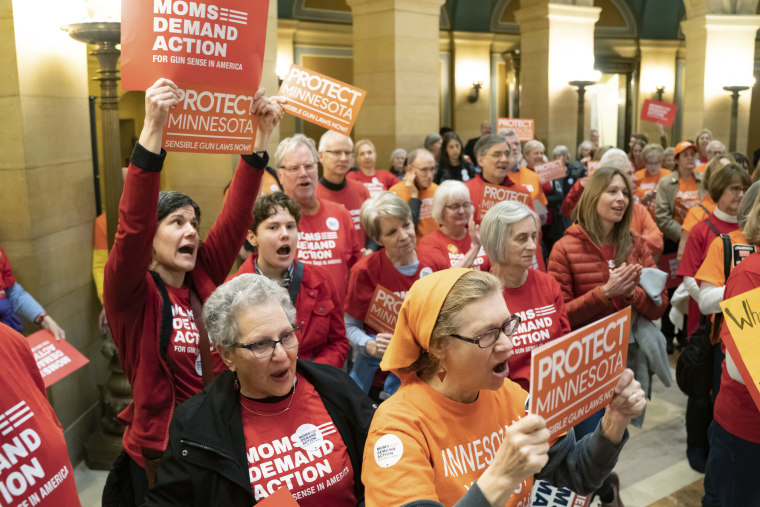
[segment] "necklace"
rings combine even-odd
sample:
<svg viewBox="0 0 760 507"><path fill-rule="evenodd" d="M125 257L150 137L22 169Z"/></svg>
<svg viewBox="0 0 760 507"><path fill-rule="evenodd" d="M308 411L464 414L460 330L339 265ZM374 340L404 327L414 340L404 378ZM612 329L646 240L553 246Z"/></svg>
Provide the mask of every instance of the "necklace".
<svg viewBox="0 0 760 507"><path fill-rule="evenodd" d="M246 406L243 400L244 398L241 394L240 405L249 412L255 415L260 416L270 417L280 415L284 413L289 410L295 397L295 384L288 404L283 410L275 413L263 413L257 412L250 408Z"/></svg>

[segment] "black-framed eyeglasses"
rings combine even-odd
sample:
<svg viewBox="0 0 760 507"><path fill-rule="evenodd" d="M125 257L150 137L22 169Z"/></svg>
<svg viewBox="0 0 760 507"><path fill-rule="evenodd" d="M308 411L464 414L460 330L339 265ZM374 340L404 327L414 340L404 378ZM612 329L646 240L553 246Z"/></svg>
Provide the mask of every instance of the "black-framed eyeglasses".
<svg viewBox="0 0 760 507"><path fill-rule="evenodd" d="M281 344L284 349L291 349L299 345L297 333L301 331L300 326L293 326L295 327L279 340L274 340L268 339L262 340L248 344L241 344L237 343L233 345L236 348L244 348L250 350L256 358L263 359L270 357L273 353L278 343Z"/></svg>
<svg viewBox="0 0 760 507"><path fill-rule="evenodd" d="M481 334L474 338L468 338L456 334L452 334L449 336L468 342L476 344L481 348L487 348L495 344L498 339L501 332L503 332L509 339L517 329L521 321L520 317L517 315L513 315L503 323L500 327L491 329Z"/></svg>

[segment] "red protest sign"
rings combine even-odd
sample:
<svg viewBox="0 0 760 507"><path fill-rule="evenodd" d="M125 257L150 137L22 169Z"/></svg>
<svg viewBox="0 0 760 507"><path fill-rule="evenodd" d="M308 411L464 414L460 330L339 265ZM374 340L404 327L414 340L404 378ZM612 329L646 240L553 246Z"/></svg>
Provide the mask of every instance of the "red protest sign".
<svg viewBox="0 0 760 507"><path fill-rule="evenodd" d="M529 141L534 139L534 119L510 118L497 118L497 132L508 129L514 130L517 134L520 141Z"/></svg>
<svg viewBox="0 0 760 507"><path fill-rule="evenodd" d="M145 90L160 77L166 77L178 83L190 82L194 83L223 85L229 88L256 90L260 82L264 55L269 0L221 0L211 3L182 0L123 0L121 20L121 77L123 90Z"/></svg>
<svg viewBox="0 0 760 507"><path fill-rule="evenodd" d="M227 88L223 91L216 87L192 86L180 90L181 100L169 113L169 118L164 131L162 145L166 150L205 153L249 154L253 152L256 133L256 118L249 113L254 97L243 92L230 92Z"/></svg>
<svg viewBox="0 0 760 507"><path fill-rule="evenodd" d="M288 97L288 103L283 106L286 111L293 115L320 126L346 135L350 134L359 111L366 95L365 91L316 72L296 65L292 65L279 90L279 95Z"/></svg>
<svg viewBox="0 0 760 507"><path fill-rule="evenodd" d="M587 162L587 175L590 176L598 169L601 167L601 163L602 162L598 161L591 160Z"/></svg>
<svg viewBox="0 0 760 507"><path fill-rule="evenodd" d="M656 101L651 99L646 99L643 104L640 117L642 121L647 121L661 124L665 126L672 126L676 115L678 106L674 104Z"/></svg>
<svg viewBox="0 0 760 507"><path fill-rule="evenodd" d="M520 202L527 205L530 200L530 194L526 192L510 189L506 187L485 182L479 206L479 219L482 220L489 209L498 202L511 200Z"/></svg>
<svg viewBox="0 0 760 507"><path fill-rule="evenodd" d="M607 405L614 396L614 388L626 365L631 319L631 307L626 308L533 350L531 357L531 392L529 412L542 416L554 438Z"/></svg>
<svg viewBox="0 0 760 507"><path fill-rule="evenodd" d="M365 324L379 332L393 334L396 324L397 317L404 299L383 286L378 285L374 292L364 320Z"/></svg>
<svg viewBox="0 0 760 507"><path fill-rule="evenodd" d="M65 340L57 341L51 332L42 330L26 337L29 343L45 386L48 387L88 363L89 360Z"/></svg>
<svg viewBox="0 0 760 507"><path fill-rule="evenodd" d="M540 182L543 183L565 177L567 174L567 170L562 158L554 160L536 166L534 171L538 174Z"/></svg>
<svg viewBox="0 0 760 507"><path fill-rule="evenodd" d="M668 276L665 287L669 289L678 287L679 283L679 278L676 274L679 266L679 261L677 258L677 252L672 252L672 253L661 255L658 261L658 265L659 269L669 274Z"/></svg>
<svg viewBox="0 0 760 507"><path fill-rule="evenodd" d="M287 487L283 486L273 494L266 497L259 501L258 501L257 505L261 507L299 507L297 502Z"/></svg>

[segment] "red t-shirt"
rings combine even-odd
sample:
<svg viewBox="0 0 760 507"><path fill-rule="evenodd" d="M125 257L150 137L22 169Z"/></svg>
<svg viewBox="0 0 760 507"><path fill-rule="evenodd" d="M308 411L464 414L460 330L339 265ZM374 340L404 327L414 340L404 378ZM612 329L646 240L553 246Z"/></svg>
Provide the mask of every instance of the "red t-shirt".
<svg viewBox="0 0 760 507"><path fill-rule="evenodd" d="M721 383L714 409L714 418L726 431L738 437L755 443L760 444L760 413L745 385L732 379L728 374L724 359L722 366ZM727 281L724 296L725 300L756 288L760 285L760 253L754 253L734 268ZM724 321L721 331L721 337L724 342L730 333Z"/></svg>
<svg viewBox="0 0 760 507"><path fill-rule="evenodd" d="M362 204L370 197L369 193L365 187L361 184L347 179L344 187L340 190L332 190L324 186L321 182L317 185L316 192L316 197L322 201L326 200L342 205L348 210L351 217L354 228L357 233L359 240L363 246L365 234L360 221L360 213Z"/></svg>
<svg viewBox="0 0 760 507"><path fill-rule="evenodd" d="M530 361L532 350L538 346L558 338L570 332L571 328L565 310L564 301L559 283L551 276L539 271L528 269L528 277L521 288L503 288L503 294L510 313L519 315L521 319L520 325L512 338L513 352L508 362L509 370L509 378L516 382L526 391L530 391Z"/></svg>
<svg viewBox="0 0 760 507"><path fill-rule="evenodd" d="M381 285L403 299L409 289L415 281L436 271L450 268L447 259L434 252L422 251L418 246L416 250L419 264L415 273L409 276L402 274L392 263L383 249L366 256L356 263L351 272L347 296L345 304L345 312L357 320L364 321L377 285ZM364 327L371 333L376 335L378 331L368 326Z"/></svg>
<svg viewBox="0 0 760 507"><path fill-rule="evenodd" d="M166 284L167 289L172 305L172 332L166 352L166 360L174 378L174 383L176 391L176 403L178 404L190 398L202 390L202 376L201 359L199 345L199 333L195 323L194 315L190 301L189 291L188 287L176 288ZM227 369L214 347L211 347L214 373L214 377Z"/></svg>
<svg viewBox="0 0 760 507"><path fill-rule="evenodd" d="M603 245L599 247L603 254L604 258L607 262L610 270L610 273L615 267L615 245Z"/></svg>
<svg viewBox="0 0 760 507"><path fill-rule="evenodd" d="M298 374L295 391L292 397L275 403L262 403L241 397L241 412L252 491L257 502L286 486L301 507L342 506L355 506L353 470L347 449L319 395L311 384Z"/></svg>
<svg viewBox="0 0 760 507"><path fill-rule="evenodd" d="M302 215L298 225L298 238L296 259L308 264L324 266L330 273L340 294L345 294L347 288L349 268L356 262L360 256L361 245L353 231L352 219L345 207L328 200L320 199L320 208L314 215Z"/></svg>
<svg viewBox="0 0 760 507"><path fill-rule="evenodd" d="M0 376L0 447L0 505L73 506L80 506L72 466L70 462L62 428L46 397L45 387L30 348L24 337L0 323L0 353L3 359L3 367Z"/></svg>
<svg viewBox="0 0 760 507"><path fill-rule="evenodd" d="M10 263L6 254L2 248L0 248L0 288L2 291L2 297L5 297L5 293L4 290L9 287L16 283L15 275L14 277Z"/></svg>
<svg viewBox="0 0 760 507"><path fill-rule="evenodd" d="M422 251L434 251L439 255L449 259L450 265L452 267L463 259L471 247L471 240L468 233L462 239L458 240L453 239L445 235L440 229L429 234L421 239L418 244L418 248ZM491 263L482 247L481 247L477 256L473 262L472 269L484 271L490 271Z"/></svg>
<svg viewBox="0 0 760 507"><path fill-rule="evenodd" d="M388 190L394 185L400 181L399 179L387 170L376 170L374 176L366 176L361 170L349 172L346 176L346 180L354 181L363 184L368 191L370 196L373 197L384 190Z"/></svg>

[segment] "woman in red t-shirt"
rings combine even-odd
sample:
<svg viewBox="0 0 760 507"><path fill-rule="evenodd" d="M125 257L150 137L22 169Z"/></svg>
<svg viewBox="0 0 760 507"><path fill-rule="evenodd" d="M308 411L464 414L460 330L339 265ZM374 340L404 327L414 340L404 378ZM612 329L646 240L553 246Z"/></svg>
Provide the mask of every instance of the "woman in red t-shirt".
<svg viewBox="0 0 760 507"><path fill-rule="evenodd" d="M461 182L454 180L446 180L437 188L433 198L432 216L439 225L439 229L423 237L419 243L419 249L425 251L431 250L437 252L441 256L449 259L451 267L464 267L484 271L489 271L491 265L489 260L481 246L479 233L480 227L473 222L473 208L468 188Z"/></svg>
<svg viewBox="0 0 760 507"><path fill-rule="evenodd" d="M513 354L509 360L509 377L530 392L530 357L534 348L562 336L570 331L570 325L567 317L562 293L559 283L548 274L532 269L533 257L538 247L538 217L525 205L515 201L505 201L496 204L487 212L481 225L481 234L484 248L494 263L492 271L504 284L503 295L511 313L519 315L521 319L520 325L513 335Z"/></svg>

